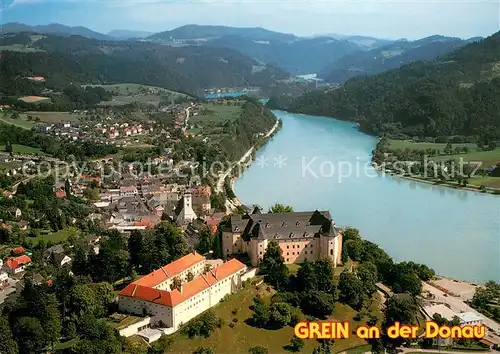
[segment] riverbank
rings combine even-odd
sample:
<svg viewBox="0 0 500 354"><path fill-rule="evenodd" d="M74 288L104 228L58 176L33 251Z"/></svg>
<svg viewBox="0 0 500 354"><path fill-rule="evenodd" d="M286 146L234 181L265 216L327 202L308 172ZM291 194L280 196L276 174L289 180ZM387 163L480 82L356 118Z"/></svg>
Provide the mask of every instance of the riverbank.
<svg viewBox="0 0 500 354"><path fill-rule="evenodd" d="M394 172L390 170L387 170L373 162L372 163L373 167L379 172L384 175L388 175L392 177L399 178L419 183L422 183L435 186L439 186L457 190L461 190L474 192L484 194L500 195L500 188L485 187L485 189L469 184L465 186L456 184L457 182L446 181L442 181L438 179L428 179L416 177L402 175Z"/></svg>
<svg viewBox="0 0 500 354"><path fill-rule="evenodd" d="M275 123L271 129L263 136L264 142L261 146L253 146L235 163L226 170L223 174L219 175L216 186L216 192L220 194L223 190L226 179L230 176L230 187L232 191L234 191L234 184L238 176L232 176L231 174L235 166L244 166L245 168L252 162L251 160L247 161L249 157L251 157L253 152L257 149L261 148L276 132L280 124L280 120L277 118ZM231 199L227 198L226 201L226 207L227 213L240 207L244 205L234 192L235 197ZM240 168L240 172L242 171Z"/></svg>

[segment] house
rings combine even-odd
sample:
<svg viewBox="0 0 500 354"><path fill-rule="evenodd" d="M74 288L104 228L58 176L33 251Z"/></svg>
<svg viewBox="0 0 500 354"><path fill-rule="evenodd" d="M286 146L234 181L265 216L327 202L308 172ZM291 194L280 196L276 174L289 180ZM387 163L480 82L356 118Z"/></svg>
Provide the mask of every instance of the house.
<svg viewBox="0 0 500 354"><path fill-rule="evenodd" d="M311 262L325 257L333 261L334 266L341 264L342 240L342 231L336 228L329 211L319 211L280 213L270 213L262 214L256 210L251 214L231 216L229 226L223 231L222 240L224 257L239 253L248 253L252 266L257 266L263 256L270 241L277 242L282 252L285 263L301 263L307 260Z"/></svg>
<svg viewBox="0 0 500 354"><path fill-rule="evenodd" d="M20 218L22 215L22 213L20 209L18 208L16 208L13 214L15 218Z"/></svg>
<svg viewBox="0 0 500 354"><path fill-rule="evenodd" d="M59 267L63 267L64 265L68 264L72 261L71 257L68 256L63 253L56 253L52 255L52 261L55 265Z"/></svg>
<svg viewBox="0 0 500 354"><path fill-rule="evenodd" d="M58 254L64 254L65 252L64 248L61 244L57 244L46 249L46 250L44 253L44 258L47 260L49 260L53 255Z"/></svg>
<svg viewBox="0 0 500 354"><path fill-rule="evenodd" d="M11 254L14 256L19 256L25 254L26 251L24 247L20 246L18 247L16 247L11 250Z"/></svg>
<svg viewBox="0 0 500 354"><path fill-rule="evenodd" d="M21 272L24 271L27 266L31 263L31 259L30 257L26 255L22 255L22 256L10 258L5 262L4 267L5 271L6 271L10 274L16 274Z"/></svg>
<svg viewBox="0 0 500 354"><path fill-rule="evenodd" d="M193 252L131 283L118 294L118 302L120 312L142 315L146 313L150 315L152 325L169 328L172 332L178 330L180 326L203 312L216 305L227 295L236 292L241 286L241 277L247 270L247 266L235 259L226 262L219 266L207 271L206 266L206 258L197 253Z"/></svg>
<svg viewBox="0 0 500 354"><path fill-rule="evenodd" d="M56 198L63 199L67 197L66 192L63 190L59 190L55 192L55 194Z"/></svg>
<svg viewBox="0 0 500 354"><path fill-rule="evenodd" d="M8 286L9 286L8 278L8 274L5 272L0 271L0 290L2 290Z"/></svg>
<svg viewBox="0 0 500 354"><path fill-rule="evenodd" d="M474 312L465 312L455 315L459 318L460 322L460 325L463 326L467 325L472 326L482 325L484 320L484 318L476 313Z"/></svg>
<svg viewBox="0 0 500 354"><path fill-rule="evenodd" d="M131 186L124 186L120 187L120 197L131 196L137 195L138 193L137 187L133 185L129 185Z"/></svg>

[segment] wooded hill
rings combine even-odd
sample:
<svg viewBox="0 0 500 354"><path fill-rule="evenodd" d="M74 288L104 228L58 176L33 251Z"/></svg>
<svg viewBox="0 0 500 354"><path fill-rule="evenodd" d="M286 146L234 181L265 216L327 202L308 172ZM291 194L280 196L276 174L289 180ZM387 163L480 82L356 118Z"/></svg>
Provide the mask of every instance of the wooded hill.
<svg viewBox="0 0 500 354"><path fill-rule="evenodd" d="M272 98L268 104L273 108L287 109L291 111L332 117L359 122L362 130L377 134L389 133L393 135L438 137L457 135L486 137L486 140L500 138L500 31L484 40L467 45L434 61L413 63L394 70L382 73L374 76L350 79L340 88L327 91L312 91L294 99Z"/></svg>
<svg viewBox="0 0 500 354"><path fill-rule="evenodd" d="M275 80L289 76L283 71L257 62L232 49L196 46L172 47L142 42L107 42L75 36L68 37L56 36L48 36L33 42L28 34L17 34L1 40L0 45L4 44L0 64L0 91L3 97L17 95L41 95L48 90L59 91L71 84L98 84L135 83L156 86L193 95L201 93L203 88L224 87L259 86L265 87L274 84ZM5 50L5 45L12 45L17 40L23 44L24 51ZM47 79L43 85L24 79L30 76L42 76Z"/></svg>
<svg viewBox="0 0 500 354"><path fill-rule="evenodd" d="M359 51L342 57L321 70L318 75L326 81L333 83L341 84L350 78L359 76L372 75L392 69L398 68L403 65L420 60L433 60L446 53L448 53L470 42L472 40L463 40L459 38L446 37L437 35L413 41L401 40L367 51Z"/></svg>

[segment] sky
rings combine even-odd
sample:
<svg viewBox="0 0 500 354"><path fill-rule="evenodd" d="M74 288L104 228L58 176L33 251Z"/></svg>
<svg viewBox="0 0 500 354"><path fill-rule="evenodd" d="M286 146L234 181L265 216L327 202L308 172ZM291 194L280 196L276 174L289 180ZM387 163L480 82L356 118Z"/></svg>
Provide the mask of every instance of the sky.
<svg viewBox="0 0 500 354"><path fill-rule="evenodd" d="M0 23L18 22L34 25L40 24L59 23L72 26L84 26L96 31L105 33L115 29L141 30L155 32L165 31L187 24L222 25L241 27L262 27L272 30L304 36L327 34L365 35L393 39L402 38L415 39L436 34L466 38L478 36L487 36L500 30L500 0L411 0L396 0L389 1L381 0L364 1L352 0L237 0L109 0L1 0L3 5L0 14Z"/></svg>

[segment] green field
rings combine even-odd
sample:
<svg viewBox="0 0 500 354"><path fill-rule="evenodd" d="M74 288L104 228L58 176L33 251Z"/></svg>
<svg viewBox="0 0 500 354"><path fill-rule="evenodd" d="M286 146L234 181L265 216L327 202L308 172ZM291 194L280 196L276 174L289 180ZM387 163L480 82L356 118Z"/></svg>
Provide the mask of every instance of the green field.
<svg viewBox="0 0 500 354"><path fill-rule="evenodd" d="M12 144L13 151L14 153L27 154L37 154L41 156L46 156L48 155L41 150L37 148L32 147L18 144Z"/></svg>
<svg viewBox="0 0 500 354"><path fill-rule="evenodd" d="M482 168L486 168L500 163L500 148L496 148L495 150L489 151L472 151L466 154L459 154L445 155L433 157L437 161L445 161L450 159L454 159L458 160L462 158L464 162L467 162L475 165L480 162L482 163Z"/></svg>
<svg viewBox="0 0 500 354"><path fill-rule="evenodd" d="M270 353L288 353L284 348L290 341L294 333L293 327L289 326L276 330L270 330L253 327L244 322L253 314L249 307L253 304L253 297L259 294L268 297L272 295L272 291L268 292L263 284L258 291L253 286L242 290L237 294L213 308L214 313L225 321L223 327L218 329L208 338L202 338L198 337L190 339L177 332L173 337L174 341L168 351L169 353L190 354L198 347L213 348L219 354L248 353L249 348L257 346L267 347ZM353 318L357 312L345 305L337 303L334 313L329 320L344 321L349 321L353 329L363 323L354 321ZM365 344L367 343L354 335L347 339L337 339L331 348L334 353L339 352ZM306 340L305 345L301 352L310 354L318 344L316 340ZM374 314L381 315L376 301ZM239 309L236 315L231 314L233 309ZM237 322L233 321L234 329L228 325L236 318Z"/></svg>
<svg viewBox="0 0 500 354"><path fill-rule="evenodd" d="M488 176L486 177L478 177L470 178L468 182L472 185L479 187L482 185L486 187L492 188L496 188L500 189L500 177L494 177Z"/></svg>
<svg viewBox="0 0 500 354"><path fill-rule="evenodd" d="M100 103L101 105L114 106L126 105L134 102L158 106L162 97L168 97L169 100L174 100L180 97L187 98L191 98L188 95L158 87L128 83L122 83L124 84L102 85L88 85L95 87L101 87L112 94L113 96L112 100L108 101L104 101Z"/></svg>
<svg viewBox="0 0 500 354"><path fill-rule="evenodd" d="M442 151L446 147L447 143L435 143L419 142L415 142L408 140L389 140L389 147L392 149L407 149L405 148L412 149L437 149ZM467 146L471 150L477 149L477 145L473 143L459 143L455 144L451 144L453 148Z"/></svg>
<svg viewBox="0 0 500 354"><path fill-rule="evenodd" d="M54 123L61 122L65 121L74 122L78 121L79 115L68 112L45 112L33 111L29 111L25 113L23 118L27 118L29 116L33 117L34 121L37 117L41 122L50 123Z"/></svg>
<svg viewBox="0 0 500 354"><path fill-rule="evenodd" d="M72 235L76 237L79 235L79 230L73 227L68 227L68 228L47 234L43 234L37 237L28 237L27 239L36 244L38 241L43 240L46 242L58 243L62 243L66 241L70 235Z"/></svg>
<svg viewBox="0 0 500 354"><path fill-rule="evenodd" d="M18 119L14 119L10 118L10 115L2 114L0 114L0 122L1 122L14 125L24 129L30 129L38 123L30 121L29 121L24 117L21 114Z"/></svg>
<svg viewBox="0 0 500 354"><path fill-rule="evenodd" d="M242 106L234 106L232 105L228 106L224 104L223 105L208 103L204 104L204 108L208 110L208 113L190 117L190 124L201 123L218 122L228 120L234 120L238 118L241 114L242 110Z"/></svg>

